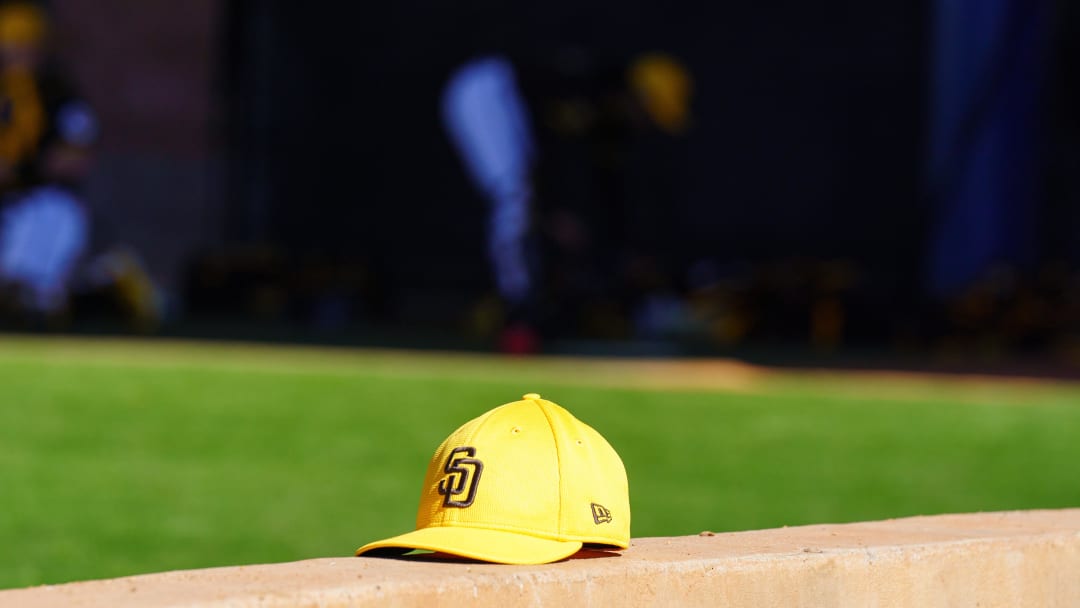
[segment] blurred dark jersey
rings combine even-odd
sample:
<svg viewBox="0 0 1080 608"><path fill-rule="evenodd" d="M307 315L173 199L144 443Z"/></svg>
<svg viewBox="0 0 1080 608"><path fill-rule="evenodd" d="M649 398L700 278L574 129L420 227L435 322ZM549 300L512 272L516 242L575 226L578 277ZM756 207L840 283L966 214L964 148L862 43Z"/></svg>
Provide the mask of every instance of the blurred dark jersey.
<svg viewBox="0 0 1080 608"><path fill-rule="evenodd" d="M87 102L80 97L68 79L57 68L49 66L25 82L21 79L0 75L0 159L12 166L12 174L6 182L0 185L0 193L5 194L34 187L43 183L58 181L44 174L45 155L56 146L63 145L85 148L93 144L98 134L97 121Z"/></svg>

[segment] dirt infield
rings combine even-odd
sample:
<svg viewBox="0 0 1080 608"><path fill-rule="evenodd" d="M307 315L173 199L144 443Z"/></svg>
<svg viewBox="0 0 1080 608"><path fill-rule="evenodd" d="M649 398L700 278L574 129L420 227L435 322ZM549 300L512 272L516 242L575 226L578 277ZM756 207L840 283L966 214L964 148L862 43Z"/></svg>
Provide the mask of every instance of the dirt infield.
<svg viewBox="0 0 1080 608"><path fill-rule="evenodd" d="M994 375L817 369L790 370L765 367L730 359L671 359L546 356L519 358L479 353L268 345L249 343L224 343L161 339L150 340L0 336L0 360L38 360L95 365L119 365L137 367L169 366L226 370L269 370L276 373L315 372L326 374L361 374L396 377L435 376L476 382L511 381L525 384L556 381L567 385L685 391L729 391L760 394L795 391L841 397L907 400L941 398L955 402L1006 403L1022 404L1036 402L1065 386L1080 393L1080 382Z"/></svg>
<svg viewBox="0 0 1080 608"><path fill-rule="evenodd" d="M623 554L588 552L564 562L539 566L506 566L454 561L338 557L279 564L171 572L0 592L0 606L39 608L58 606L103 607L249 607L394 605L399 606L641 606L905 606L1056 607L1077 606L1080 597L1080 509L920 517L842 525L823 525L686 537L636 539Z"/></svg>

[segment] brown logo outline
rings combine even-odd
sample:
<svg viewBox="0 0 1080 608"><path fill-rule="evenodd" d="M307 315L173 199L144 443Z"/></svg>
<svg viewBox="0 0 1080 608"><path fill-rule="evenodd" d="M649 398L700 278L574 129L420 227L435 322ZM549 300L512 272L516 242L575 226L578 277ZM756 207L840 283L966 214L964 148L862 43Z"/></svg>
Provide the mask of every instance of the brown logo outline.
<svg viewBox="0 0 1080 608"><path fill-rule="evenodd" d="M599 525L603 523L610 523L612 520L612 515L609 509L597 503L591 503L590 508L595 525Z"/></svg>
<svg viewBox="0 0 1080 608"><path fill-rule="evenodd" d="M446 507L465 508L471 506L475 500L478 486L483 469L483 462L473 457L477 454L474 447L462 446L453 449L448 456L443 471L448 475L440 480L437 487L438 493L445 497L443 504ZM456 500L455 497L465 493L465 500ZM466 457L455 457L459 454L465 454ZM472 465L471 470L463 465Z"/></svg>

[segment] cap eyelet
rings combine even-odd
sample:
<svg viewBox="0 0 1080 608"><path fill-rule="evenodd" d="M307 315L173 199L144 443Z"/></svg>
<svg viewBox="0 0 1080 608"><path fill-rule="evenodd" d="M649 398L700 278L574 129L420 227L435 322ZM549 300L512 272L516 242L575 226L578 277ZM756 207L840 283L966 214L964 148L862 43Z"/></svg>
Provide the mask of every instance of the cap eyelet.
<svg viewBox="0 0 1080 608"><path fill-rule="evenodd" d="M516 426L511 428L511 434L515 434L515 435L520 433L522 429Z"/></svg>

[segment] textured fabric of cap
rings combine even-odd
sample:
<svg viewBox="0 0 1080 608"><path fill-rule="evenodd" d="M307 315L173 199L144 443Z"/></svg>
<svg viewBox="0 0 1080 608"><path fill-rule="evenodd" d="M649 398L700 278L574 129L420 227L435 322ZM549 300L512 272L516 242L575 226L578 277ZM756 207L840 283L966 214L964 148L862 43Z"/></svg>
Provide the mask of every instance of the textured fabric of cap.
<svg viewBox="0 0 1080 608"><path fill-rule="evenodd" d="M365 545L356 551L356 555L398 555L416 549L440 552L463 557L506 564L535 564L556 561L574 554L586 543L621 549L630 546L630 515L627 479L623 463L609 443L600 434L558 405L533 393L520 400L496 408L461 426L438 447L431 461L423 484L415 531Z"/></svg>

